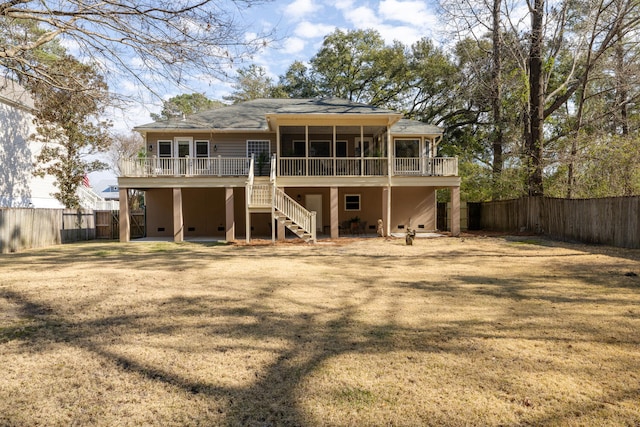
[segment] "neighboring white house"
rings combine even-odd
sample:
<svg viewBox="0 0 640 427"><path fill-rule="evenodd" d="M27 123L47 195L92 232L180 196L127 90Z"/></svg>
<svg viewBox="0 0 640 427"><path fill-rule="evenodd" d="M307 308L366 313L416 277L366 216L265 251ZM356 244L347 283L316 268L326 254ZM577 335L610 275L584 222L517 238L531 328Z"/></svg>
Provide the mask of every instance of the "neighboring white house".
<svg viewBox="0 0 640 427"><path fill-rule="evenodd" d="M14 81L0 77L0 207L63 208L62 204L51 195L57 191L54 185L55 178L47 175L43 178L33 176L34 163L37 156L43 148L43 143L30 140L30 136L36 131L33 121L33 100L28 91Z"/></svg>
<svg viewBox="0 0 640 427"><path fill-rule="evenodd" d="M12 80L0 77L0 207L61 208L65 207L51 195L57 192L54 176L46 175L41 178L33 175L35 161L45 144L33 140L29 137L37 131L33 121L34 117L33 113L34 103L32 98L28 91ZM77 190L81 205L84 209L105 210L118 209L117 197L111 201L107 201L91 189L82 186Z"/></svg>

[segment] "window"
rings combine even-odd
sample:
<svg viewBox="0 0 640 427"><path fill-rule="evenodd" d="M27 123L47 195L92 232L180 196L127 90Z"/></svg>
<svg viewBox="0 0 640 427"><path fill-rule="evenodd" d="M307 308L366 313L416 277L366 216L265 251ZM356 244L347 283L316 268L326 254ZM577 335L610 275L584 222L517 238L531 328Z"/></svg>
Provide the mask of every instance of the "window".
<svg viewBox="0 0 640 427"><path fill-rule="evenodd" d="M171 157L172 155L172 141L158 141L158 153L159 157Z"/></svg>
<svg viewBox="0 0 640 427"><path fill-rule="evenodd" d="M415 158L420 157L420 139L395 139L395 156L402 158Z"/></svg>
<svg viewBox="0 0 640 427"><path fill-rule="evenodd" d="M345 211L360 211L361 198L359 194L349 194L345 195Z"/></svg>
<svg viewBox="0 0 640 427"><path fill-rule="evenodd" d="M305 140L293 140L291 141L283 141L281 145L281 157L305 157Z"/></svg>
<svg viewBox="0 0 640 427"><path fill-rule="evenodd" d="M331 157L331 141L310 141L309 146L309 157Z"/></svg>
<svg viewBox="0 0 640 427"><path fill-rule="evenodd" d="M196 157L201 158L205 157L203 158L209 157L209 141L195 141L196 155Z"/></svg>
<svg viewBox="0 0 640 427"><path fill-rule="evenodd" d="M269 159L270 151L270 140L247 140L247 157L251 157L252 154L254 154L256 159L262 154L266 155Z"/></svg>

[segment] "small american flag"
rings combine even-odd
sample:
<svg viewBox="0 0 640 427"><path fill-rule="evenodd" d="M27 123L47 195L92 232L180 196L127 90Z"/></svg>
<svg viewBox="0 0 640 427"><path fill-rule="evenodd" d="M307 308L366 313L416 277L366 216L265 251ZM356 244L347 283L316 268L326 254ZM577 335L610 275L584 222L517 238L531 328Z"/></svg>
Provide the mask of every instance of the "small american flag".
<svg viewBox="0 0 640 427"><path fill-rule="evenodd" d="M82 182L85 187L90 187L90 182L87 174L86 173L83 177L83 181Z"/></svg>

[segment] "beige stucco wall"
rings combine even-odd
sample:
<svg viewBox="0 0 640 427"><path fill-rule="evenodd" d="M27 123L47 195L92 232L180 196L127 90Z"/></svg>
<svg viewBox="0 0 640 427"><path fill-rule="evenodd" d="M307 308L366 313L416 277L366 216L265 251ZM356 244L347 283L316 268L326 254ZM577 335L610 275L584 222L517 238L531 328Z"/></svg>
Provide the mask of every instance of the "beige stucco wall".
<svg viewBox="0 0 640 427"><path fill-rule="evenodd" d="M183 188L182 192L184 227L184 237L215 237L224 238L226 221L225 208L225 188ZM147 237L173 237L173 210L172 189L148 189L145 194L145 198L147 209ZM245 188L234 188L234 213L236 240L245 236ZM269 213L261 213L251 215L251 223L254 236L270 236Z"/></svg>
<svg viewBox="0 0 640 427"><path fill-rule="evenodd" d="M405 232L408 226L419 231L432 231L437 228L436 221L437 216L436 197L436 190L432 187L393 187L391 190L391 232Z"/></svg>
<svg viewBox="0 0 640 427"><path fill-rule="evenodd" d="M153 189L145 191L146 217L146 235L149 237L173 237L173 218L172 214L173 206L171 189ZM162 228L165 230L158 230Z"/></svg>
<svg viewBox="0 0 640 427"><path fill-rule="evenodd" d="M226 221L225 214L225 188L183 188L182 193L184 225L184 237L216 237L223 238ZM391 187L391 232L404 232L408 226L419 231L431 231L436 229L436 190L430 187ZM383 187L339 187L338 192L338 222L341 226L355 216L366 223L366 233L375 233L377 220L384 217ZM147 237L173 237L172 189L151 189L146 191L147 217ZM306 195L318 194L322 195L322 234L329 234L331 222L330 201L330 188L313 188L291 187L285 189L286 193L296 200L300 194L301 205L305 204ZM244 238L245 230L245 188L234 188L234 210L236 239ZM271 237L270 213L253 213L251 217L252 237ZM359 211L346 211L345 206L345 195L360 194L361 207Z"/></svg>

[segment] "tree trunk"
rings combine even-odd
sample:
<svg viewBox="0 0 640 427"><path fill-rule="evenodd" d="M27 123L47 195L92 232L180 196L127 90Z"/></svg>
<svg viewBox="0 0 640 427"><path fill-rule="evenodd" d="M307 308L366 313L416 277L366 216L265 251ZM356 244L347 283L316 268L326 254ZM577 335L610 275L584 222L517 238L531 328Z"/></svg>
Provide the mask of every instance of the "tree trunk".
<svg viewBox="0 0 640 427"><path fill-rule="evenodd" d="M529 196L544 196L542 165L543 141L544 109L545 101L543 79L542 53L543 41L544 11L544 0L535 0L535 4L531 11L531 43L529 57L529 84L530 88L529 103L529 110L530 130L527 144L528 192Z"/></svg>
<svg viewBox="0 0 640 427"><path fill-rule="evenodd" d="M496 199L501 196L498 186L499 179L503 169L503 135L502 112L502 77L501 73L502 69L501 57L502 53L500 22L501 0L494 0L492 14L493 25L492 34L493 43L492 60L492 102L493 124L494 128L492 137L493 161L492 169L493 175L493 198Z"/></svg>

